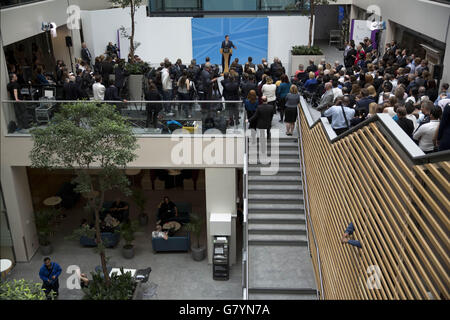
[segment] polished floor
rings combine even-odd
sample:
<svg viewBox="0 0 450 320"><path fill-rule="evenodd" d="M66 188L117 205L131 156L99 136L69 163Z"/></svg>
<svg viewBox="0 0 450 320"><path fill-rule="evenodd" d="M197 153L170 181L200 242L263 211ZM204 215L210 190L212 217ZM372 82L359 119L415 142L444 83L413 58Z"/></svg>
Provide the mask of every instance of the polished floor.
<svg viewBox="0 0 450 320"><path fill-rule="evenodd" d="M146 207L150 217L149 224L136 234L135 245L135 257L131 259L125 259L121 252L123 241L114 249L107 249L106 253L111 267L120 267L136 269L152 268L149 281L143 287L144 292L143 299L230 299L242 299L241 274L242 273L240 248L242 247L241 233L238 233L238 244L237 263L231 267L230 279L226 281L215 281L212 277L212 266L205 260L198 262L193 260L190 253L153 253L151 243L151 233L154 229L156 218L156 206L164 195L168 195L173 201L192 202L193 212L200 214L206 214L204 184L200 176L198 191L177 188L166 190L144 190L149 200ZM60 279L60 300L82 299L83 294L81 290L73 289L68 289L67 282L72 273L67 273L69 266L78 266L82 272L90 274L100 263L100 259L93 249L81 247L78 241L65 240L79 224L81 219L88 216L83 209L84 201L80 200L76 207L66 212L67 217L62 220L51 240L54 248L53 252L50 256L52 260L60 264L63 269ZM17 263L7 279L25 279L40 282L38 273L42 263L43 256L38 250L29 263ZM137 211L131 199L122 197L118 192L109 192L105 200L113 200L118 197L130 203L130 218L137 218ZM30 182L33 186L37 181L41 181L41 185L46 185L42 179L42 175L30 175ZM35 187L34 200L40 202L46 194L38 194ZM60 182L65 179L62 174L59 179L52 179ZM205 231L203 232L202 243L206 241ZM45 187L46 192L53 192L52 188ZM238 231L243 230L238 225Z"/></svg>

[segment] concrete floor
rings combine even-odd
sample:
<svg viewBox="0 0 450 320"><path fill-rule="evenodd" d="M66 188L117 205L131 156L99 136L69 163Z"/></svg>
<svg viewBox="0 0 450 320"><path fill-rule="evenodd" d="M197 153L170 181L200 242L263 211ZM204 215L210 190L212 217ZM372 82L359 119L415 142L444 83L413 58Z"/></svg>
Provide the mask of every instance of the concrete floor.
<svg viewBox="0 0 450 320"><path fill-rule="evenodd" d="M164 194L169 195L173 201L191 201L194 213L205 214L204 199L204 190L193 191L178 189L156 191L146 190L150 200L147 206L150 218L148 226L136 234L135 247L135 257L130 260L123 258L121 251L123 239L115 249L105 249L111 267L120 267L136 269L152 268L149 281L142 289L151 291L151 296L144 296L144 299L184 299L242 299L241 257L242 237L238 233L238 247L237 263L231 267L230 277L229 281L216 281L212 279L212 265L207 264L207 259L197 262L192 259L190 253L152 253L151 234L156 221L154 215L156 206ZM82 290L68 290L66 281L72 275L67 272L67 268L74 265L78 266L82 272L88 274L100 264L100 259L93 249L81 247L78 241L64 240L79 225L81 218L86 217L83 208L83 200L80 201L76 207L66 212L67 216L57 228L55 236L51 239L54 249L50 257L64 269L60 277L60 299L65 300L80 299L83 295ZM38 275L39 270L42 264L43 255L38 250L30 262L17 264L7 277L9 279L24 279L41 282ZM137 213L130 199L123 198L130 203L130 218L136 218ZM119 194L112 192L107 195L106 200L114 200ZM243 227L238 226L237 230L241 231Z"/></svg>

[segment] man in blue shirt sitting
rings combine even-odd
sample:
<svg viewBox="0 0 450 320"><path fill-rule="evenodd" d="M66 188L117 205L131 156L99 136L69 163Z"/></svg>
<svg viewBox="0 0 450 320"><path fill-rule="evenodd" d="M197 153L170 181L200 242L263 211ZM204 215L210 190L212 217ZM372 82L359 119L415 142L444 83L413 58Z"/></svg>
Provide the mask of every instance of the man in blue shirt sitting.
<svg viewBox="0 0 450 320"><path fill-rule="evenodd" d="M337 135L342 134L350 128L350 120L354 117L355 113L354 109L348 107L350 103L350 100L348 96L338 97L334 106L331 107L324 112L324 117L332 117L331 125Z"/></svg>
<svg viewBox="0 0 450 320"><path fill-rule="evenodd" d="M47 299L51 299L50 294L53 290L57 299L59 292L59 282L58 278L62 271L61 267L55 262L51 262L51 259L48 257L44 258L44 263L40 269L39 275L43 282L42 288L44 289Z"/></svg>

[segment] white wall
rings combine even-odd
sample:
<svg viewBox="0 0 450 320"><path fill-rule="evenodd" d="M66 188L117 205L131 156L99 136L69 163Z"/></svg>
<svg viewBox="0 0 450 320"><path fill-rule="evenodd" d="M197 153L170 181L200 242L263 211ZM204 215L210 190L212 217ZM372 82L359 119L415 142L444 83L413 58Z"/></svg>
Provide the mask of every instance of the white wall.
<svg viewBox="0 0 450 320"><path fill-rule="evenodd" d="M0 18L3 42L3 47L13 43L33 36L42 32L41 29L42 22L55 22L57 26L60 26L66 24L67 16L65 13L67 8L67 1L57 0L50 0L46 1L33 3L17 7L14 7L1 10L0 14Z"/></svg>
<svg viewBox="0 0 450 320"><path fill-rule="evenodd" d="M159 63L166 57L173 61L180 57L187 64L192 58L192 40L191 17L147 17L145 7L141 7L137 14L136 23L136 41L142 43L136 53L144 60L153 63ZM117 30L122 26L130 28L130 19L128 10L118 9L109 9L94 11L82 11L83 33L88 46L95 56L103 54L109 41L117 42ZM299 16L269 16L268 45L268 59L272 61L274 57L279 57L283 62L288 63L289 59L288 53L292 46L308 44L309 24L309 17ZM123 59L128 53L122 49L121 56ZM129 48L126 43L123 49Z"/></svg>
<svg viewBox="0 0 450 320"><path fill-rule="evenodd" d="M159 63L167 56L172 62L179 58L185 63L189 63L192 58L192 43L191 18L187 17L147 17L145 6L142 6L136 15L136 30L135 41L142 43L138 48L136 53L145 61L153 63ZM91 11L82 11L83 30L84 38L93 55L97 56L104 53L109 40L117 44L117 30L122 26L129 29L131 26L131 21L128 9L115 9ZM121 43L121 57L126 58L128 54L129 43Z"/></svg>
<svg viewBox="0 0 450 320"><path fill-rule="evenodd" d="M268 61L271 62L274 57L279 57L285 66L286 70L290 70L289 63L289 51L296 45L308 45L309 29L309 18L304 16L270 16L269 19L268 44Z"/></svg>

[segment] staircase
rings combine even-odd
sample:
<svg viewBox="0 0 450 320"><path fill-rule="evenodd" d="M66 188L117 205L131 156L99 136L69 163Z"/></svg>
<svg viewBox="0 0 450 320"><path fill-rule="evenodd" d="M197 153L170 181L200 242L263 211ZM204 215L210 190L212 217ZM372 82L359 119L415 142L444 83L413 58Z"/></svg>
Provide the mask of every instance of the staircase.
<svg viewBox="0 0 450 320"><path fill-rule="evenodd" d="M261 168L269 165L255 164L249 164L248 171L248 251L249 275L248 296L250 300L264 299L273 300L296 300L317 299L317 294L310 254L308 252L300 161L297 138L288 137L279 139L279 172L275 175L261 175Z"/></svg>

